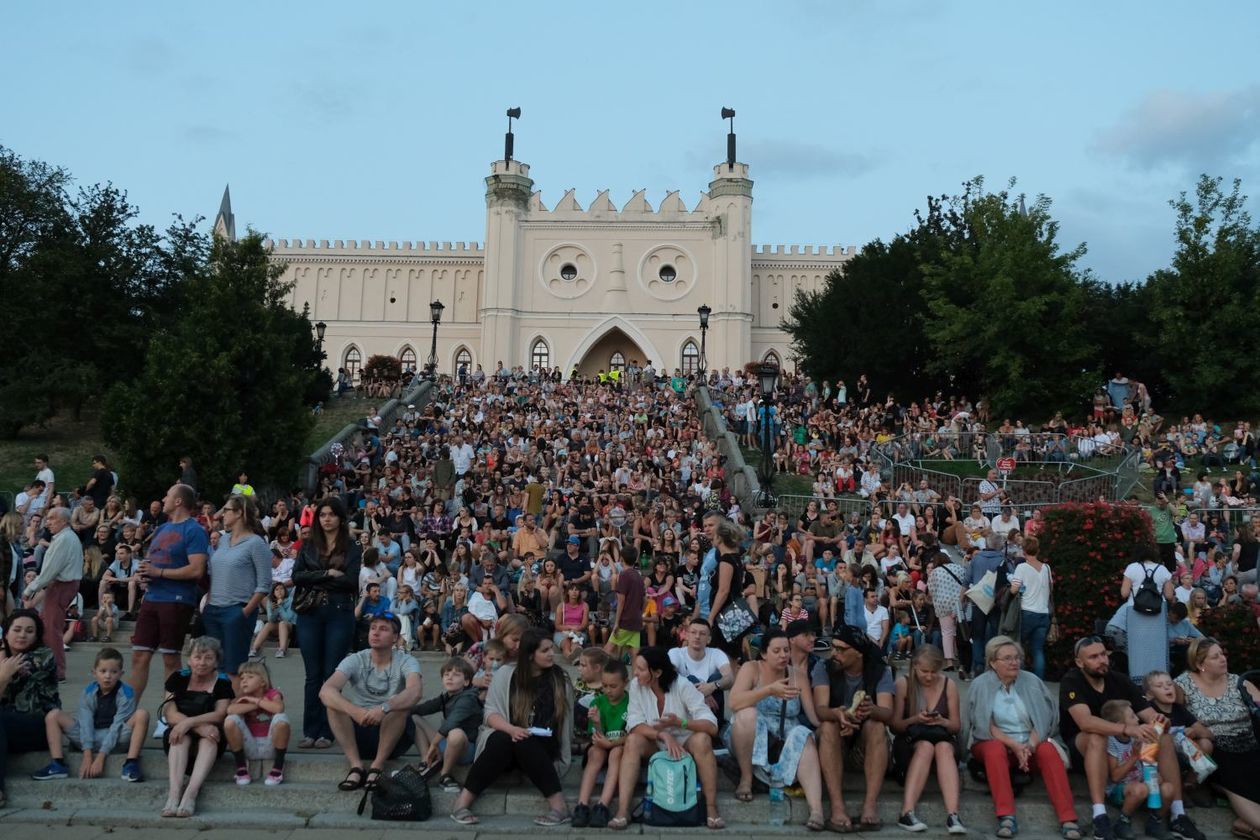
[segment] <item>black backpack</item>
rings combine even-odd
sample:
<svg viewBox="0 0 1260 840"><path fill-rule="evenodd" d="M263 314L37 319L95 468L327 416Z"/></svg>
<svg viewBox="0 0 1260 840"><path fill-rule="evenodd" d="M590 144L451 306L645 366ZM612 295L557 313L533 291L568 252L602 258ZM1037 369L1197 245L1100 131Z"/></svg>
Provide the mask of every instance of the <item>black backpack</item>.
<svg viewBox="0 0 1260 840"><path fill-rule="evenodd" d="M1148 568L1143 565L1144 578L1133 598L1132 610L1144 615L1157 616L1162 614L1163 604L1163 599L1155 582L1155 568Z"/></svg>
<svg viewBox="0 0 1260 840"><path fill-rule="evenodd" d="M362 816L370 794L372 807L370 819L393 821L424 821L430 819L432 812L432 803L427 783L419 771L411 765L407 765L393 774L382 774L371 789L365 791L358 807L358 814Z"/></svg>

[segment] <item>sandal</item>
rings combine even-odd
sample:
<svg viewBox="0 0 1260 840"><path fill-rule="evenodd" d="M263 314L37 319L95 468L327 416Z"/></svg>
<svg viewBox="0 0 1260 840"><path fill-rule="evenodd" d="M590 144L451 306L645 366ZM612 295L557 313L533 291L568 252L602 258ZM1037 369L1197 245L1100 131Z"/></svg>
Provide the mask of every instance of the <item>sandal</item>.
<svg viewBox="0 0 1260 840"><path fill-rule="evenodd" d="M726 828L726 824L723 818L719 816L712 817L708 817L706 821L706 827L711 830L722 830Z"/></svg>
<svg viewBox="0 0 1260 840"><path fill-rule="evenodd" d="M1068 821L1061 824L1060 832L1064 840L1082 840L1082 834L1078 824L1073 821Z"/></svg>
<svg viewBox="0 0 1260 840"><path fill-rule="evenodd" d="M883 822L877 817L872 819L862 818L858 824L858 830L864 832L877 832L883 829Z"/></svg>
<svg viewBox="0 0 1260 840"><path fill-rule="evenodd" d="M996 833L997 838L1014 838L1018 830L1016 820L1014 816L1003 816L998 818L998 827Z"/></svg>
<svg viewBox="0 0 1260 840"><path fill-rule="evenodd" d="M607 824L606 828L616 831L622 831L626 830L629 824L628 818L619 816L611 819Z"/></svg>
<svg viewBox="0 0 1260 840"><path fill-rule="evenodd" d="M1240 828L1236 822L1231 828L1231 834L1236 837L1243 838L1243 840L1260 840L1260 830L1253 828L1248 825Z"/></svg>
<svg viewBox="0 0 1260 840"><path fill-rule="evenodd" d="M383 768L373 767L368 769L363 786L367 790L373 790L376 786L378 779L384 772Z"/></svg>
<svg viewBox="0 0 1260 840"><path fill-rule="evenodd" d="M826 829L826 822L821 814L811 814L804 826L810 831L815 832L820 832Z"/></svg>
<svg viewBox="0 0 1260 840"><path fill-rule="evenodd" d="M458 824L466 826L473 825L479 823L478 817L472 813L470 809L466 808L462 808L450 814L450 818Z"/></svg>
<svg viewBox="0 0 1260 840"><path fill-rule="evenodd" d="M184 805L182 802L173 815L177 818L191 818L195 813L195 804Z"/></svg>
<svg viewBox="0 0 1260 840"><path fill-rule="evenodd" d="M364 784L365 773L363 768L359 767L354 767L349 770L345 778L338 785L338 789L342 791L353 791L362 788Z"/></svg>
<svg viewBox="0 0 1260 840"><path fill-rule="evenodd" d="M544 827L556 827L570 822L571 817L569 813L556 811L548 811L547 813L535 819L533 824Z"/></svg>
<svg viewBox="0 0 1260 840"><path fill-rule="evenodd" d="M840 834L845 834L852 833L856 830L850 819L847 816L840 820L827 819L824 824L825 831Z"/></svg>
<svg viewBox="0 0 1260 840"><path fill-rule="evenodd" d="M744 788L737 788L734 793L734 796L736 800L742 803L748 803L753 801L753 794L751 790L751 786Z"/></svg>

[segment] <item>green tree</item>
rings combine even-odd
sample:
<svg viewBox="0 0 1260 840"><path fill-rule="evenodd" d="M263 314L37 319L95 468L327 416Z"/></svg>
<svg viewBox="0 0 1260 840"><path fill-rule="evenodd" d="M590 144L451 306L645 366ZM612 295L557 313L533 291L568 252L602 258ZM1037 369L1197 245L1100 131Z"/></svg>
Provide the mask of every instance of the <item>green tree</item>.
<svg viewBox="0 0 1260 840"><path fill-rule="evenodd" d="M1193 201L1184 193L1170 203L1176 212L1176 250L1170 268L1157 271L1148 278L1150 338L1172 391L1175 407L1197 410L1208 409L1220 415L1253 416L1260 411L1260 392L1251 386L1251 366L1260 344L1260 228L1252 225L1239 179L1233 181L1230 191L1223 190L1223 179L1201 176Z"/></svg>
<svg viewBox="0 0 1260 840"><path fill-rule="evenodd" d="M235 243L216 238L208 264L189 278L179 313L169 328L152 336L142 371L136 381L117 384L108 397L103 425L107 440L119 455L129 486L142 495L159 493L178 475L177 460L186 453L194 459L206 497L221 500L242 468L261 486L290 486L312 421L310 396L318 391L320 352L316 349L310 319L289 307L290 284L279 282L284 266L271 263L260 235L253 232Z"/></svg>
<svg viewBox="0 0 1260 840"><path fill-rule="evenodd" d="M940 249L937 259L924 261L924 298L928 311L927 332L933 348L927 368L937 374L966 376L958 381L988 397L996 414L1003 415L1081 408L1098 382L1097 345L1089 333L1086 318L1088 304L1083 277L1074 265L1084 252L1084 245L1062 252L1056 241L1058 224L1051 219L1049 198L1039 197L1027 211L1008 191L987 194L979 177L968 183L962 195L949 199L950 213L940 214L954 225L949 247Z"/></svg>

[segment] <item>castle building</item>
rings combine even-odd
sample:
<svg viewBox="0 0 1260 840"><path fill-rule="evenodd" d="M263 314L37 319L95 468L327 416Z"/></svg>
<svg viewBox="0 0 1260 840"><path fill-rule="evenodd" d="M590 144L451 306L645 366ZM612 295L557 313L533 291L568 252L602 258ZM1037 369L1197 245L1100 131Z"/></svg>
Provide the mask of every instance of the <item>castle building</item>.
<svg viewBox="0 0 1260 840"><path fill-rule="evenodd" d="M287 266L283 278L293 283L292 306L309 306L310 319L327 323L324 345L330 367L356 371L373 354L393 355L414 370L428 362L432 332L429 303L440 300L445 307L437 334L436 366L441 373L454 373L461 363L492 373L501 361L506 366L578 368L585 376L649 359L658 371L690 373L702 365L699 306L712 308L704 344L706 368L736 367L764 359L793 366L790 338L779 326L797 291L818 289L827 275L855 253L854 247L752 246L752 182L747 164L735 162L732 134L729 160L714 167L712 179L691 210L674 190L654 209L640 190L618 209L605 189L584 209L570 189L549 210L525 163L510 158L510 136L504 159L494 161L485 182L485 243L277 240L268 242L274 258ZM226 191L214 228L220 236L235 233L230 201Z"/></svg>

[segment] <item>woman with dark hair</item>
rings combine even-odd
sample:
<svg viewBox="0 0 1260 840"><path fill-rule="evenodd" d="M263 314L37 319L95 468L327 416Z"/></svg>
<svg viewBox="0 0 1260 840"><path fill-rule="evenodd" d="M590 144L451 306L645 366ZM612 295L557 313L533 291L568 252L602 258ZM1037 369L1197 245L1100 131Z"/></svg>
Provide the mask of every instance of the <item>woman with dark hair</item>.
<svg viewBox="0 0 1260 840"><path fill-rule="evenodd" d="M799 783L804 792L810 813L805 825L810 831L823 831L825 826L822 808L822 791L817 749L811 728L800 723L802 714L815 729L820 724L815 711L807 666L792 666L789 640L784 630L774 627L762 636L760 660L746 663L741 667L730 693L730 708L735 713L726 743L735 756L740 768L740 781L735 792L736 799L744 803L752 800L752 782L754 774L764 782L784 786Z"/></svg>
<svg viewBox="0 0 1260 840"><path fill-rule="evenodd" d="M628 827L631 801L642 761L659 750L665 750L676 760L685 752L690 753L695 762L707 810L707 828L715 830L725 828L725 822L719 815L716 802L717 784L717 766L712 745L718 734L716 717L706 704L704 696L690 681L680 678L665 648L646 647L639 650L633 664L626 721L626 737L620 770L617 816L607 824L610 829L623 830Z"/></svg>
<svg viewBox="0 0 1260 840"><path fill-rule="evenodd" d="M221 511L222 521L227 534L221 538L210 559L210 589L207 604L202 613L205 635L218 639L222 645L223 657L218 667L232 678L235 687L238 668L248 658L257 610L271 588L271 553L262 535L256 505L252 497L236 494L228 499Z"/></svg>
<svg viewBox="0 0 1260 840"><path fill-rule="evenodd" d="M52 650L44 644L43 621L35 610L16 609L8 615L3 624L4 635L0 647L0 809L6 805L5 781L8 754L47 750L44 721L47 713L60 706L56 665Z"/></svg>
<svg viewBox="0 0 1260 840"><path fill-rule="evenodd" d="M532 628L522 633L516 663L503 665L495 672L485 703L485 721L474 762L455 802L451 818L460 825L473 825L480 822L470 809L478 796L505 772L515 767L519 767L547 799L549 811L535 820L535 824L548 827L562 825L570 819L560 779L567 770L571 759L572 722L569 718L574 702L573 688L564 669L556 664L554 644L547 634Z"/></svg>
<svg viewBox="0 0 1260 840"><path fill-rule="evenodd" d="M305 542L295 564L293 582L295 587L294 608L298 615L297 632L305 670L303 732L298 748L326 749L332 745L332 734L325 709L319 698L319 690L350 650L355 628L354 608L360 575L361 553L359 546L351 541L345 506L338 497L328 497L317 503L315 508L316 528L311 539Z"/></svg>

